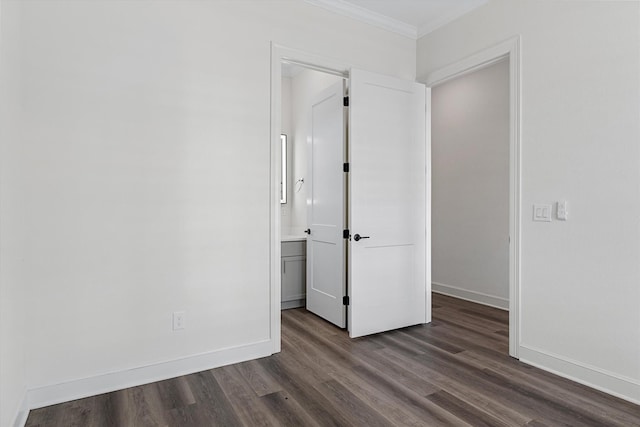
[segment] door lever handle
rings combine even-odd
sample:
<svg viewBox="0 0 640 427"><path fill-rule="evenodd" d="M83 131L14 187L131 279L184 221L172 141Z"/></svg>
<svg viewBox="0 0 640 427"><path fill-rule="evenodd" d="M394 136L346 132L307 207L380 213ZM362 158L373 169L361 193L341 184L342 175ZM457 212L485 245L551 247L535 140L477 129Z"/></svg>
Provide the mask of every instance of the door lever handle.
<svg viewBox="0 0 640 427"><path fill-rule="evenodd" d="M367 239L371 237L367 236L360 236L359 234L355 234L354 236L354 240L357 241L361 240L362 239Z"/></svg>
<svg viewBox="0 0 640 427"><path fill-rule="evenodd" d="M303 232L309 235L311 234L311 230L309 229L307 229Z"/></svg>

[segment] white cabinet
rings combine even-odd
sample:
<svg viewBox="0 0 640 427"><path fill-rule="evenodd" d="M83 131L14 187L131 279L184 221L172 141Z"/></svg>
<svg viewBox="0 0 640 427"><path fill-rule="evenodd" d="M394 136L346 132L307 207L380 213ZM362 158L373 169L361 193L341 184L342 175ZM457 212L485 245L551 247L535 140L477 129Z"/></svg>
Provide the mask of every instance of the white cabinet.
<svg viewBox="0 0 640 427"><path fill-rule="evenodd" d="M281 308L285 309L305 306L306 298L306 241L283 241L281 244L281 271L282 275L281 286Z"/></svg>

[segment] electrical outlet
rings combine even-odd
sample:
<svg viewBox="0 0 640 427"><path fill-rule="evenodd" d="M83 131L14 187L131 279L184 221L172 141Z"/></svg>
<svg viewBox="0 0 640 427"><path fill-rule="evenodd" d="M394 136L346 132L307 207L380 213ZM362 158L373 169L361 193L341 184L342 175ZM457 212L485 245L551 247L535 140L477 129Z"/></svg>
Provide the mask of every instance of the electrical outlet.
<svg viewBox="0 0 640 427"><path fill-rule="evenodd" d="M180 330L185 329L186 313L183 311L177 311L173 313L173 330Z"/></svg>
<svg viewBox="0 0 640 427"><path fill-rule="evenodd" d="M556 213L557 219L562 220L567 220L568 218L568 205L567 201L558 201L557 204L557 208Z"/></svg>

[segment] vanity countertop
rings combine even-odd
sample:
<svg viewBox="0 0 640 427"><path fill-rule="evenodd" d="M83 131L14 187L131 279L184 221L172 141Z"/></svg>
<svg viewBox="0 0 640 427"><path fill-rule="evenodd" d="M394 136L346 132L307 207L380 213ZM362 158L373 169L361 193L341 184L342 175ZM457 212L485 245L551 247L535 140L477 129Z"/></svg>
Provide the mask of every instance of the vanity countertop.
<svg viewBox="0 0 640 427"><path fill-rule="evenodd" d="M299 235L291 234L281 235L281 241L284 242L303 241L307 240L306 239L306 235L305 234Z"/></svg>

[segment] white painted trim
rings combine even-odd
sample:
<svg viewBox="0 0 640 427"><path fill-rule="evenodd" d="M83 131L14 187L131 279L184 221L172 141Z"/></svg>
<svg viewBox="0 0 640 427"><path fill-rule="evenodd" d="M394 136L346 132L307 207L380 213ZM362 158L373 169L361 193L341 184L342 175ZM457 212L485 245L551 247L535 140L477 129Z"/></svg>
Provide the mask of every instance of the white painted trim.
<svg viewBox="0 0 640 427"><path fill-rule="evenodd" d="M432 282L432 286L433 292L484 305L504 310L509 310L509 300L507 299L487 294L473 291L454 286L444 284L436 282Z"/></svg>
<svg viewBox="0 0 640 427"><path fill-rule="evenodd" d="M521 239L521 118L521 76L520 37L516 36L485 49L435 71L418 79L432 87L481 68L485 67L505 58L509 58L510 78L510 215L509 223L510 237L509 260L509 354L515 358L519 357L521 329L520 273L521 253L520 243Z"/></svg>
<svg viewBox="0 0 640 427"><path fill-rule="evenodd" d="M271 119L270 132L270 197L271 203L269 211L270 233L270 335L273 354L281 351L281 232L280 178L278 172L281 166L280 139L282 118L281 113L281 97L282 63L292 63L312 69L348 78L351 65L332 59L285 47L272 42L271 47L271 106L270 115Z"/></svg>
<svg viewBox="0 0 640 427"><path fill-rule="evenodd" d="M521 296L520 289L521 277L520 273L521 257L521 127L521 74L520 37L515 37L501 45L501 49L508 50L510 73L510 187L510 217L509 221L510 241L509 266L509 354L517 359L519 354L521 331Z"/></svg>
<svg viewBox="0 0 640 427"><path fill-rule="evenodd" d="M271 200L269 211L270 237L270 275L269 279L270 289L270 337L273 354L281 351L281 315L280 311L281 289L281 211L279 181L279 171L282 166L280 142L281 127L282 67L282 54L272 42L271 51L271 83L270 88L271 94L271 120L269 142L270 140L270 191L269 200Z"/></svg>
<svg viewBox="0 0 640 427"><path fill-rule="evenodd" d="M29 413L28 396L28 392L25 388L18 410L15 416L13 424L14 427L24 427L26 423Z"/></svg>
<svg viewBox="0 0 640 427"><path fill-rule="evenodd" d="M459 7L452 10L448 13L435 19L429 21L423 24L418 27L417 38L420 38L453 21L467 13L487 3L489 0L484 0L476 4L472 4L462 5Z"/></svg>
<svg viewBox="0 0 640 427"><path fill-rule="evenodd" d="M33 409L132 387L207 370L226 365L271 355L273 346L270 339L252 344L229 348L131 369L109 373L62 383L48 385L28 390L28 408Z"/></svg>
<svg viewBox="0 0 640 427"><path fill-rule="evenodd" d="M305 0L306 2L333 12L377 27L389 31L408 37L414 40L418 38L418 31L416 27L412 25L389 17L351 3L340 0Z"/></svg>
<svg viewBox="0 0 640 427"><path fill-rule="evenodd" d="M431 96L431 88L426 86L425 107L425 113L426 117L425 124L426 129L425 136L425 188L426 192L425 221L426 234L425 249L426 258L425 262L426 306L426 314L425 323L430 323L432 320L432 236L431 228L432 224L432 163L431 140L431 113L432 109Z"/></svg>
<svg viewBox="0 0 640 427"><path fill-rule="evenodd" d="M523 344L520 344L520 360L525 363L532 365L560 376L620 398L636 404L640 404L640 382L634 379L627 377L555 354Z"/></svg>
<svg viewBox="0 0 640 427"><path fill-rule="evenodd" d="M281 310L288 310L288 309L304 307L306 306L306 298L302 298L295 300L285 301L281 303Z"/></svg>
<svg viewBox="0 0 640 427"><path fill-rule="evenodd" d="M426 75L420 76L419 81L425 82L428 86L433 87L445 82L450 79L457 78L481 68L484 68L510 55L512 50L517 50L517 45L519 45L519 37L514 37L478 52L474 53L456 62L443 67Z"/></svg>

